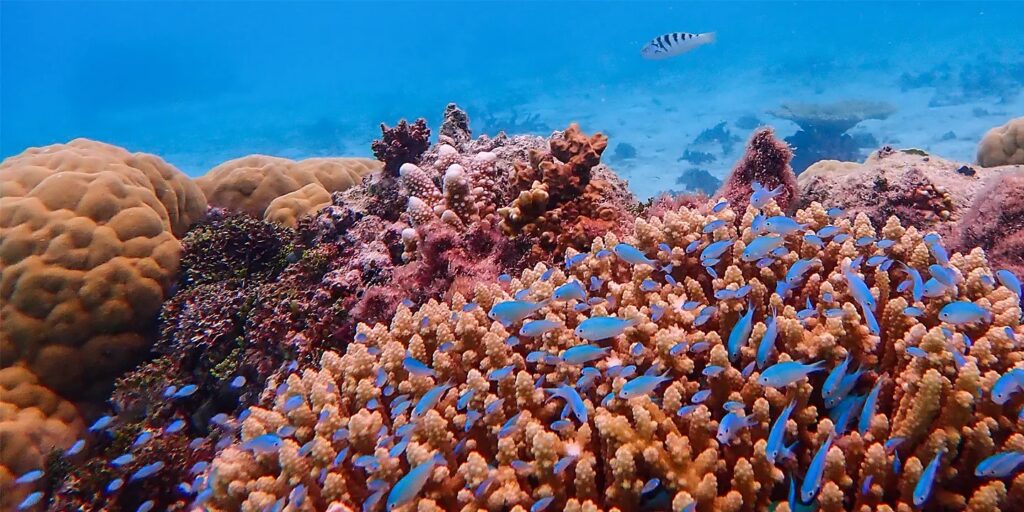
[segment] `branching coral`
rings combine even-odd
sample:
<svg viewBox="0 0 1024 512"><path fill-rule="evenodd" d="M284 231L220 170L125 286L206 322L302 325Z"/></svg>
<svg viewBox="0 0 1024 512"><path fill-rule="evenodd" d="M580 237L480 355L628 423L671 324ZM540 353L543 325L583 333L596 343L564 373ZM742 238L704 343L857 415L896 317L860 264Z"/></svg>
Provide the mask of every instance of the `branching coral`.
<svg viewBox="0 0 1024 512"><path fill-rule="evenodd" d="M294 218L314 212L325 203L308 199L316 196L345 190L359 183L364 176L380 170L381 164L370 159L360 158L311 158L298 161L263 155L250 155L219 164L195 181L202 189L211 205L246 213L257 218L268 216L291 223ZM277 203L273 209L268 208L276 200L285 196L294 198L296 192L304 189L303 196L306 200L303 204L293 201L285 204ZM287 206L292 210L291 215L282 215L281 210ZM314 190L303 188L315 184Z"/></svg>
<svg viewBox="0 0 1024 512"><path fill-rule="evenodd" d="M884 120L896 111L894 106L880 102L854 101L843 101L827 105L794 103L783 105L777 110L770 113L774 116L792 121L800 126L801 130L785 140L797 149L793 164L794 169L798 174L815 162L826 159L847 160L858 160L863 157L859 150L866 145L845 132L862 121L872 119Z"/></svg>
<svg viewBox="0 0 1024 512"><path fill-rule="evenodd" d="M742 209L749 203L755 181L768 190L780 189L774 199L786 212L795 206L798 195L796 178L789 164L793 154L788 146L776 138L772 129L767 127L756 130L751 137L744 155L734 168L716 195L729 201L735 208Z"/></svg>
<svg viewBox="0 0 1024 512"><path fill-rule="evenodd" d="M993 279L982 249L943 258L934 238L891 218L877 231L864 215L833 220L818 203L795 213L795 220L816 231L831 225L836 234L823 243L792 232L781 250L755 263L747 254L758 246L754 207L707 214L687 207L637 222L633 234L622 241L612 233L598 239L564 271L539 265L504 283L480 283L469 301L462 294L412 310L402 305L389 325L360 325L355 341L342 352L325 352L316 366L267 384L268 406L250 408L241 425L239 442L219 453L205 479L206 505L216 510L252 510L298 502L314 510L381 509L392 488L416 466L435 464L399 505L402 510L528 509L549 497L553 510L629 510L695 506L698 511L767 509L786 499L787 479L802 479L817 451L834 435L811 499L823 510L909 510L925 465L942 453L926 508L1012 509L1024 502L1022 475L1008 484L973 476L977 463L993 453L1024 448L1020 423L1021 393L998 405L989 395L997 378L1024 361L1024 338L1019 297ZM792 361L820 361L830 370L850 358L838 406L821 395L829 379L821 372L775 387L765 386L769 368ZM770 458L767 445L774 420L790 402L796 408L782 431L784 446L796 446L791 455ZM920 300L905 267L953 281L949 288ZM955 300L972 302L988 312L976 321L943 322L939 310ZM496 306L511 300L534 301L526 322ZM589 296L552 297L553 291L573 280L586 283ZM626 323L601 335L587 319L614 315ZM715 241L733 240L715 263L697 257ZM773 316L775 337L761 367L755 362ZM735 341L738 319L749 310L754 316L748 332ZM647 265L618 243L627 242L651 259ZM876 400L862 415L860 405L875 387ZM790 274L799 259L811 262L807 272ZM880 327L871 328L866 303L873 307ZM762 213L780 215L779 205L769 201ZM599 339L587 358L584 337ZM702 227L720 219L720 227L704 234ZM540 332L530 322L550 321Z"/></svg>
<svg viewBox="0 0 1024 512"><path fill-rule="evenodd" d="M418 163L421 156L429 147L430 132L425 119L420 118L410 125L406 120L402 120L395 126L390 128L381 123L382 139L372 141L372 148L374 156L380 161L384 163L384 170L388 175L397 176L400 167L406 163Z"/></svg>
<svg viewBox="0 0 1024 512"><path fill-rule="evenodd" d="M1004 125L990 129L982 139L977 150L977 161L980 166L991 167L1006 165L1024 165L1024 116L1009 121Z"/></svg>

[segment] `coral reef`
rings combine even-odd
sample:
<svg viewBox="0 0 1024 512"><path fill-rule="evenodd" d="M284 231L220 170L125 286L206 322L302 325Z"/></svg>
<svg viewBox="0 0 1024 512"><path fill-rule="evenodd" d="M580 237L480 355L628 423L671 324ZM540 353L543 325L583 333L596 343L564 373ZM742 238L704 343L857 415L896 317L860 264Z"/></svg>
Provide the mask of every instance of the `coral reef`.
<svg viewBox="0 0 1024 512"><path fill-rule="evenodd" d="M0 287L0 347L4 367L19 364L28 367L42 383L67 399L95 399L106 395L114 378L144 357L150 344L144 332L151 326L178 268L180 245L175 237L206 212L203 194L183 174L153 155L130 153L120 148L79 138L71 142L29 150L0 163L0 268L3 272Z"/></svg>
<svg viewBox="0 0 1024 512"><path fill-rule="evenodd" d="M467 114L454 103L449 103L446 107L443 116L443 121L439 133L439 142L451 145L457 147L472 140L472 133L469 126L470 120Z"/></svg>
<svg viewBox="0 0 1024 512"><path fill-rule="evenodd" d="M1019 295L996 282L981 249L940 258L929 236L890 217L878 231L864 214L834 218L815 202L793 216L811 230L835 229L822 243L793 233L783 237L787 250L755 264L746 254L758 245L754 206L703 214L714 202L637 221L632 235L621 240L612 233L594 240L587 253L567 252L574 263L566 271L541 264L503 282L479 283L469 297L460 294L413 309L401 306L389 324L363 325L345 351L323 353L317 365L267 383L265 407L251 407L241 422L238 441L220 451L204 476L202 495L212 510L258 510L298 503L315 510L381 510L427 510L646 510L791 510L800 503L786 499L787 482L823 511L940 509L1011 510L1024 505L1024 476L1005 481L976 476L977 463L994 454L1024 448L1018 413L1021 396L994 402L996 380L1024 361ZM907 277L906 267L954 282L940 294L916 300L917 288L897 284ZM973 302L986 315L953 321L944 308L956 300ZM698 253L725 239L733 242L714 263L698 259ZM582 295L558 296L555 290L573 281L592 283ZM781 377L799 360L830 371ZM511 316L499 304L514 300L530 306L527 314ZM812 271L790 275L797 261L811 261ZM782 215L780 206L769 200L760 213ZM618 245L623 241L642 253L642 262ZM934 466L934 484L928 485L925 466ZM718 220L719 228L702 234L702 227ZM620 323L591 320L608 316Z"/></svg>
<svg viewBox="0 0 1024 512"><path fill-rule="evenodd" d="M305 214L313 213L322 203L312 199L347 189L359 183L363 177L380 169L382 164L369 159L359 158L311 158L298 161L263 155L250 155L220 164L195 181L204 192L210 205L246 213L257 218L273 215L286 221ZM272 210L268 208L274 201L290 194L292 200L280 203ZM309 185L315 185L318 190L304 189ZM297 196L292 194L301 190L306 190ZM287 214L282 209L292 209Z"/></svg>
<svg viewBox="0 0 1024 512"><path fill-rule="evenodd" d="M884 120L896 111L894 106L880 102L852 101L844 101L826 105L797 103L785 104L770 113L776 117L792 121L800 126L800 130L785 141L797 149L793 159L793 168L798 175L815 162L829 159L849 161L862 159L861 148L878 144L873 140L860 141L846 132L862 121L872 119Z"/></svg>
<svg viewBox="0 0 1024 512"><path fill-rule="evenodd" d="M0 368L0 509L11 510L29 494L37 490L38 484L14 484L15 479L28 472L43 469L50 451L67 449L73 444L84 427L75 407L38 383L36 376L26 369L19 367Z"/></svg>
<svg viewBox="0 0 1024 512"><path fill-rule="evenodd" d="M1018 275L1024 275L1024 167L1018 166L988 178L986 185L978 191L971 206L963 215L955 230L956 246L962 251L975 247L983 248L994 266L1010 269Z"/></svg>
<svg viewBox="0 0 1024 512"><path fill-rule="evenodd" d="M406 163L417 163L422 155L429 147L430 130L427 126L425 119L420 118L410 125L404 118L395 126L390 128L381 123L382 139L372 141L372 150L375 157L384 164L384 172L390 176L397 176L400 167Z"/></svg>
<svg viewBox="0 0 1024 512"><path fill-rule="evenodd" d="M319 210L326 206L331 204L331 194L318 184L312 183L297 190L276 198L267 206L264 216L266 220L285 226L293 228L297 226L299 218Z"/></svg>
<svg viewBox="0 0 1024 512"><path fill-rule="evenodd" d="M749 203L755 182L769 191L779 191L774 200L786 211L791 210L797 202L798 192L796 178L790 165L792 152L788 146L776 138L773 129L766 127L755 131L752 135L744 155L731 172L716 195L729 201L735 208L742 209Z"/></svg>
<svg viewBox="0 0 1024 512"><path fill-rule="evenodd" d="M985 196L978 193L985 187L987 178L1006 172L1005 168L985 170L973 173L961 163L947 160L915 150L896 150L886 147L872 153L862 164L827 160L816 163L799 176L800 207L816 200L829 207L839 207L853 213L864 212L877 226L894 214L907 226L913 226L921 230L934 230L944 235L949 234L955 223L960 221L975 201L986 201Z"/></svg>
<svg viewBox="0 0 1024 512"><path fill-rule="evenodd" d="M243 214L212 210L206 221L194 227L182 240L183 251L180 270L180 282L186 287L234 279L258 283L278 274L284 267L294 233L290 230L270 222L258 220Z"/></svg>
<svg viewBox="0 0 1024 512"><path fill-rule="evenodd" d="M1024 116L1009 121L1004 125L990 129L985 135L979 144L977 155L977 163L984 167L993 167L1007 165L1024 165Z"/></svg>

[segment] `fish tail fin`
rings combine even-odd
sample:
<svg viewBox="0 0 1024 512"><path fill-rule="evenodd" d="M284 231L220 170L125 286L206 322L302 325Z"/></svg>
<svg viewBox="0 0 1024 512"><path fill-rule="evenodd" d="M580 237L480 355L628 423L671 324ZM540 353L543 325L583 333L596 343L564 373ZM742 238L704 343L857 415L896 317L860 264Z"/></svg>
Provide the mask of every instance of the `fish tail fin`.
<svg viewBox="0 0 1024 512"><path fill-rule="evenodd" d="M716 42L717 38L717 36L716 32L707 32L702 34L702 36L707 43L712 43Z"/></svg>

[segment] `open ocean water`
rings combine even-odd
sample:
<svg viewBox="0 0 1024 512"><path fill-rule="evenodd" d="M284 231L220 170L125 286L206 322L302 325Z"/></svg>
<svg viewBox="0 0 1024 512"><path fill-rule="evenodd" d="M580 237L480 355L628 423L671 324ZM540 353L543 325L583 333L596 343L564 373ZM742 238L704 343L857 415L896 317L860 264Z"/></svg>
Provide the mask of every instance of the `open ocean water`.
<svg viewBox="0 0 1024 512"><path fill-rule="evenodd" d="M468 111L475 133L530 132L545 135L576 120L588 131L603 131L612 137L606 159L643 196L686 186L675 181L685 170L697 168L721 178L742 149L742 142L708 149L694 143L700 133L725 121L729 139L745 140L753 126L771 123L784 137L798 130L795 124L770 114L785 102L827 103L840 100L885 101L895 108L886 120L866 120L850 131L869 147L886 143L922 148L968 162L983 131L1024 112L1020 91L1024 83L1024 4L1017 2L106 2L4 2L0 3L0 158L16 154L25 148L86 137L160 155L194 177L227 159L255 152L294 158L317 155L370 155L369 142L379 135L378 123L425 116L436 129L445 105L453 100ZM717 42L667 60L642 60L639 49L656 35L672 31L717 32ZM711 154L715 160L695 163L680 158L687 149Z"/></svg>

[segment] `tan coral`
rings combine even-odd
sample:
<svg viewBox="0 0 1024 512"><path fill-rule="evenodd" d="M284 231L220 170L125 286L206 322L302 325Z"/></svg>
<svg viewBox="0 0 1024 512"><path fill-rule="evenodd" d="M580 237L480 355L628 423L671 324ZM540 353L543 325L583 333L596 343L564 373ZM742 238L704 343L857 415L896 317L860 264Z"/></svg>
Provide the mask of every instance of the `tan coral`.
<svg viewBox="0 0 1024 512"><path fill-rule="evenodd" d="M244 212L261 219L267 214L268 207L277 198L297 191L310 184L317 184L328 193L343 191L360 182L362 177L380 170L384 164L374 160L362 158L311 158L299 161L263 155L251 155L221 163L195 181L206 195L210 205Z"/></svg>
<svg viewBox="0 0 1024 512"><path fill-rule="evenodd" d="M300 217L315 213L331 203L331 194L318 183L310 183L297 190L275 198L265 209L264 220L295 228Z"/></svg>
<svg viewBox="0 0 1024 512"><path fill-rule="evenodd" d="M977 161L979 165L986 167L993 167L1007 165L1024 165L1024 117L1019 117L1011 120L1001 126L990 129L983 137L979 144L977 151Z"/></svg>

